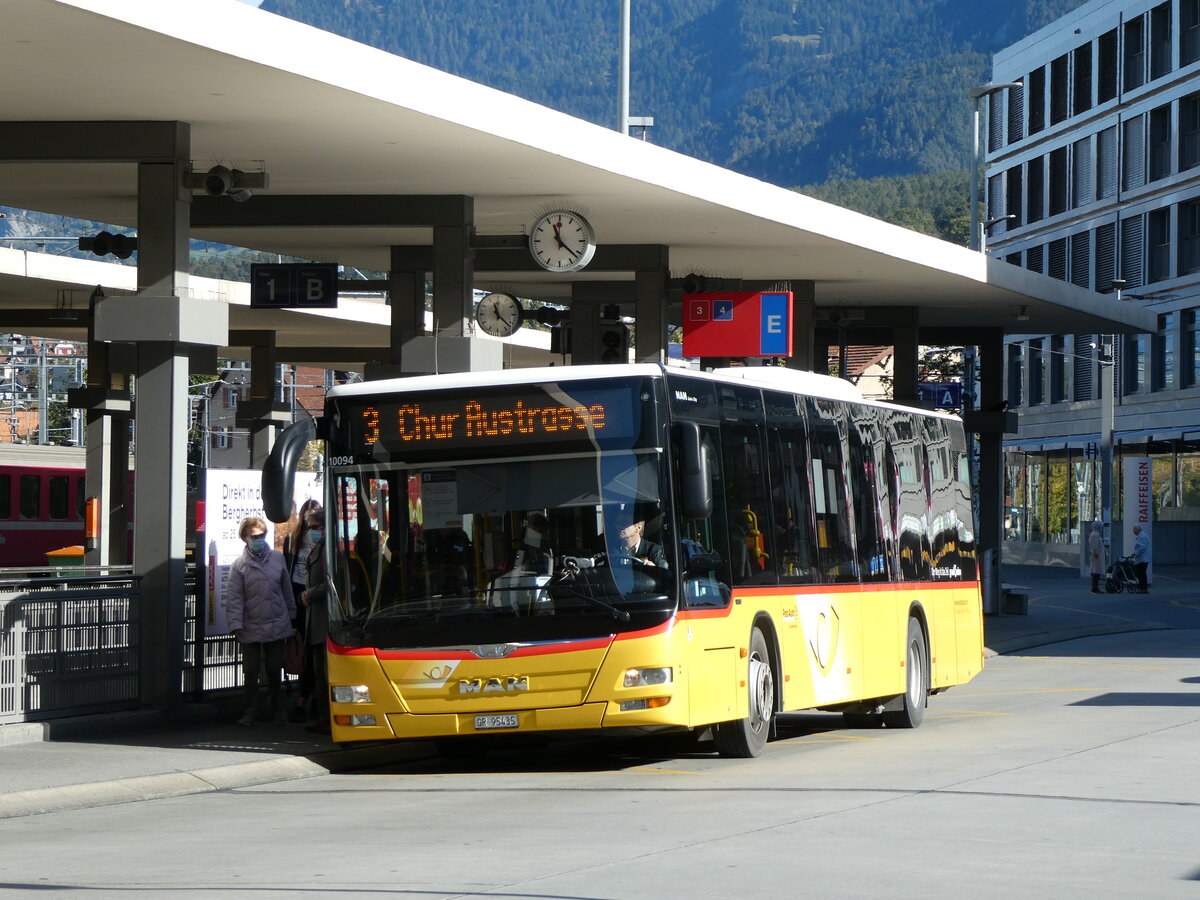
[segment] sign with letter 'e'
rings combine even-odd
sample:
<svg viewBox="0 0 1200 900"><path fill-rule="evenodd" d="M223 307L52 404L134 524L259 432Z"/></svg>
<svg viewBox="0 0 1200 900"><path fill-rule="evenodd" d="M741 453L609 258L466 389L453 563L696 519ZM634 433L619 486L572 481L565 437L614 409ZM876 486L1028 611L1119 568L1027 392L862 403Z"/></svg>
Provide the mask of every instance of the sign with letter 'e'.
<svg viewBox="0 0 1200 900"><path fill-rule="evenodd" d="M337 266L333 264L309 263L251 264L251 308L336 308L338 299L337 292Z"/></svg>
<svg viewBox="0 0 1200 900"><path fill-rule="evenodd" d="M708 292L684 295L683 352L684 357L788 357L792 356L791 292Z"/></svg>

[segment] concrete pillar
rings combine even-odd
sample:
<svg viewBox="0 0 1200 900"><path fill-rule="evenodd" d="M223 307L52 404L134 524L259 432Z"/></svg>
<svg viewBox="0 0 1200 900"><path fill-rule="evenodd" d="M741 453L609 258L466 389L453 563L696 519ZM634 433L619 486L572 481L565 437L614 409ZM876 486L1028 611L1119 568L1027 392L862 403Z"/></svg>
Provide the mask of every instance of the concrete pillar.
<svg viewBox="0 0 1200 900"><path fill-rule="evenodd" d="M138 291L157 296L182 296L186 294L189 264L188 245L190 230L191 192L183 186L187 159L162 163L139 163L138 168Z"/></svg>
<svg viewBox="0 0 1200 900"><path fill-rule="evenodd" d="M635 273L635 362L664 363L667 355L666 310L666 281L668 273L661 270L646 270Z"/></svg>
<svg viewBox="0 0 1200 900"><path fill-rule="evenodd" d="M900 404L915 405L918 399L917 381L918 377L918 331L916 323L916 312L914 309L911 323L897 325L893 330L894 353L893 362L893 401Z"/></svg>
<svg viewBox="0 0 1200 900"><path fill-rule="evenodd" d="M787 362L787 367L807 371L817 371L816 362L814 334L815 282L810 280L792 281L791 288L793 295L792 318L792 337L793 353Z"/></svg>
<svg viewBox="0 0 1200 900"><path fill-rule="evenodd" d="M137 388L137 441L135 474L136 496L134 540L134 568L141 577L140 631L139 635L141 694L144 705L169 706L179 701L183 651L186 458L188 421L188 360L186 352L178 343L153 341L140 343Z"/></svg>
<svg viewBox="0 0 1200 900"><path fill-rule="evenodd" d="M473 228L469 220L457 225L439 225L434 227L433 282L433 324L435 334L444 337L464 337L469 335L468 322L473 313L474 254L470 239Z"/></svg>
<svg viewBox="0 0 1200 900"><path fill-rule="evenodd" d="M425 335L425 272L399 271L397 256L400 248L392 247L393 269L388 275L391 318L390 338L391 352L390 363L399 366L402 362L402 348L407 341L414 337Z"/></svg>

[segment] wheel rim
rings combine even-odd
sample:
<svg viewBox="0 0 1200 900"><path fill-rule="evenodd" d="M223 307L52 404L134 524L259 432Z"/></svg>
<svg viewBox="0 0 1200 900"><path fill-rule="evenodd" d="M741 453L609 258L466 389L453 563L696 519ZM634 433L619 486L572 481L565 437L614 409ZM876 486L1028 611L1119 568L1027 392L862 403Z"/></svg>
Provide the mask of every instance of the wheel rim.
<svg viewBox="0 0 1200 900"><path fill-rule="evenodd" d="M908 702L911 707L918 707L923 703L924 687L924 675L921 648L917 640L912 640L909 645L907 662L908 670Z"/></svg>
<svg viewBox="0 0 1200 900"><path fill-rule="evenodd" d="M758 735L769 725L773 711L773 677L770 666L758 653L751 655L749 668L750 686L750 708L749 723L752 730Z"/></svg>

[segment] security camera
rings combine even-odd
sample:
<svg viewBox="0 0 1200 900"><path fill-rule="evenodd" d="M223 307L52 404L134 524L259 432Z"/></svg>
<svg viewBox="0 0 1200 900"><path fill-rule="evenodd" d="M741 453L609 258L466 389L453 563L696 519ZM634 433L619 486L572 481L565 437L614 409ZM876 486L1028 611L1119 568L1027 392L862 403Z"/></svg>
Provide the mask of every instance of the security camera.
<svg viewBox="0 0 1200 900"><path fill-rule="evenodd" d="M209 196L221 196L231 191L234 184L234 176L231 170L223 166L218 165L210 169L203 177L203 189Z"/></svg>

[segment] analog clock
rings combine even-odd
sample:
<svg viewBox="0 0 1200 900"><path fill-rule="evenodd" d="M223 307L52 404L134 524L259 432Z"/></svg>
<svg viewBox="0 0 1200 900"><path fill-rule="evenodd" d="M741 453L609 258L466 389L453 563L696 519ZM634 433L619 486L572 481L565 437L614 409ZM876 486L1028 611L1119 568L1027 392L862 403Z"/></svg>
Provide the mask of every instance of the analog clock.
<svg viewBox="0 0 1200 900"><path fill-rule="evenodd" d="M556 210L544 214L532 226L529 236L529 248L536 263L544 269L554 272L572 272L582 269L591 261L596 248L594 231L586 219L578 213L565 210Z"/></svg>
<svg viewBox="0 0 1200 900"><path fill-rule="evenodd" d="M506 337L515 333L522 323L524 312L519 300L514 295L498 292L492 292L480 299L475 310L475 319L482 330L487 334L498 337Z"/></svg>

